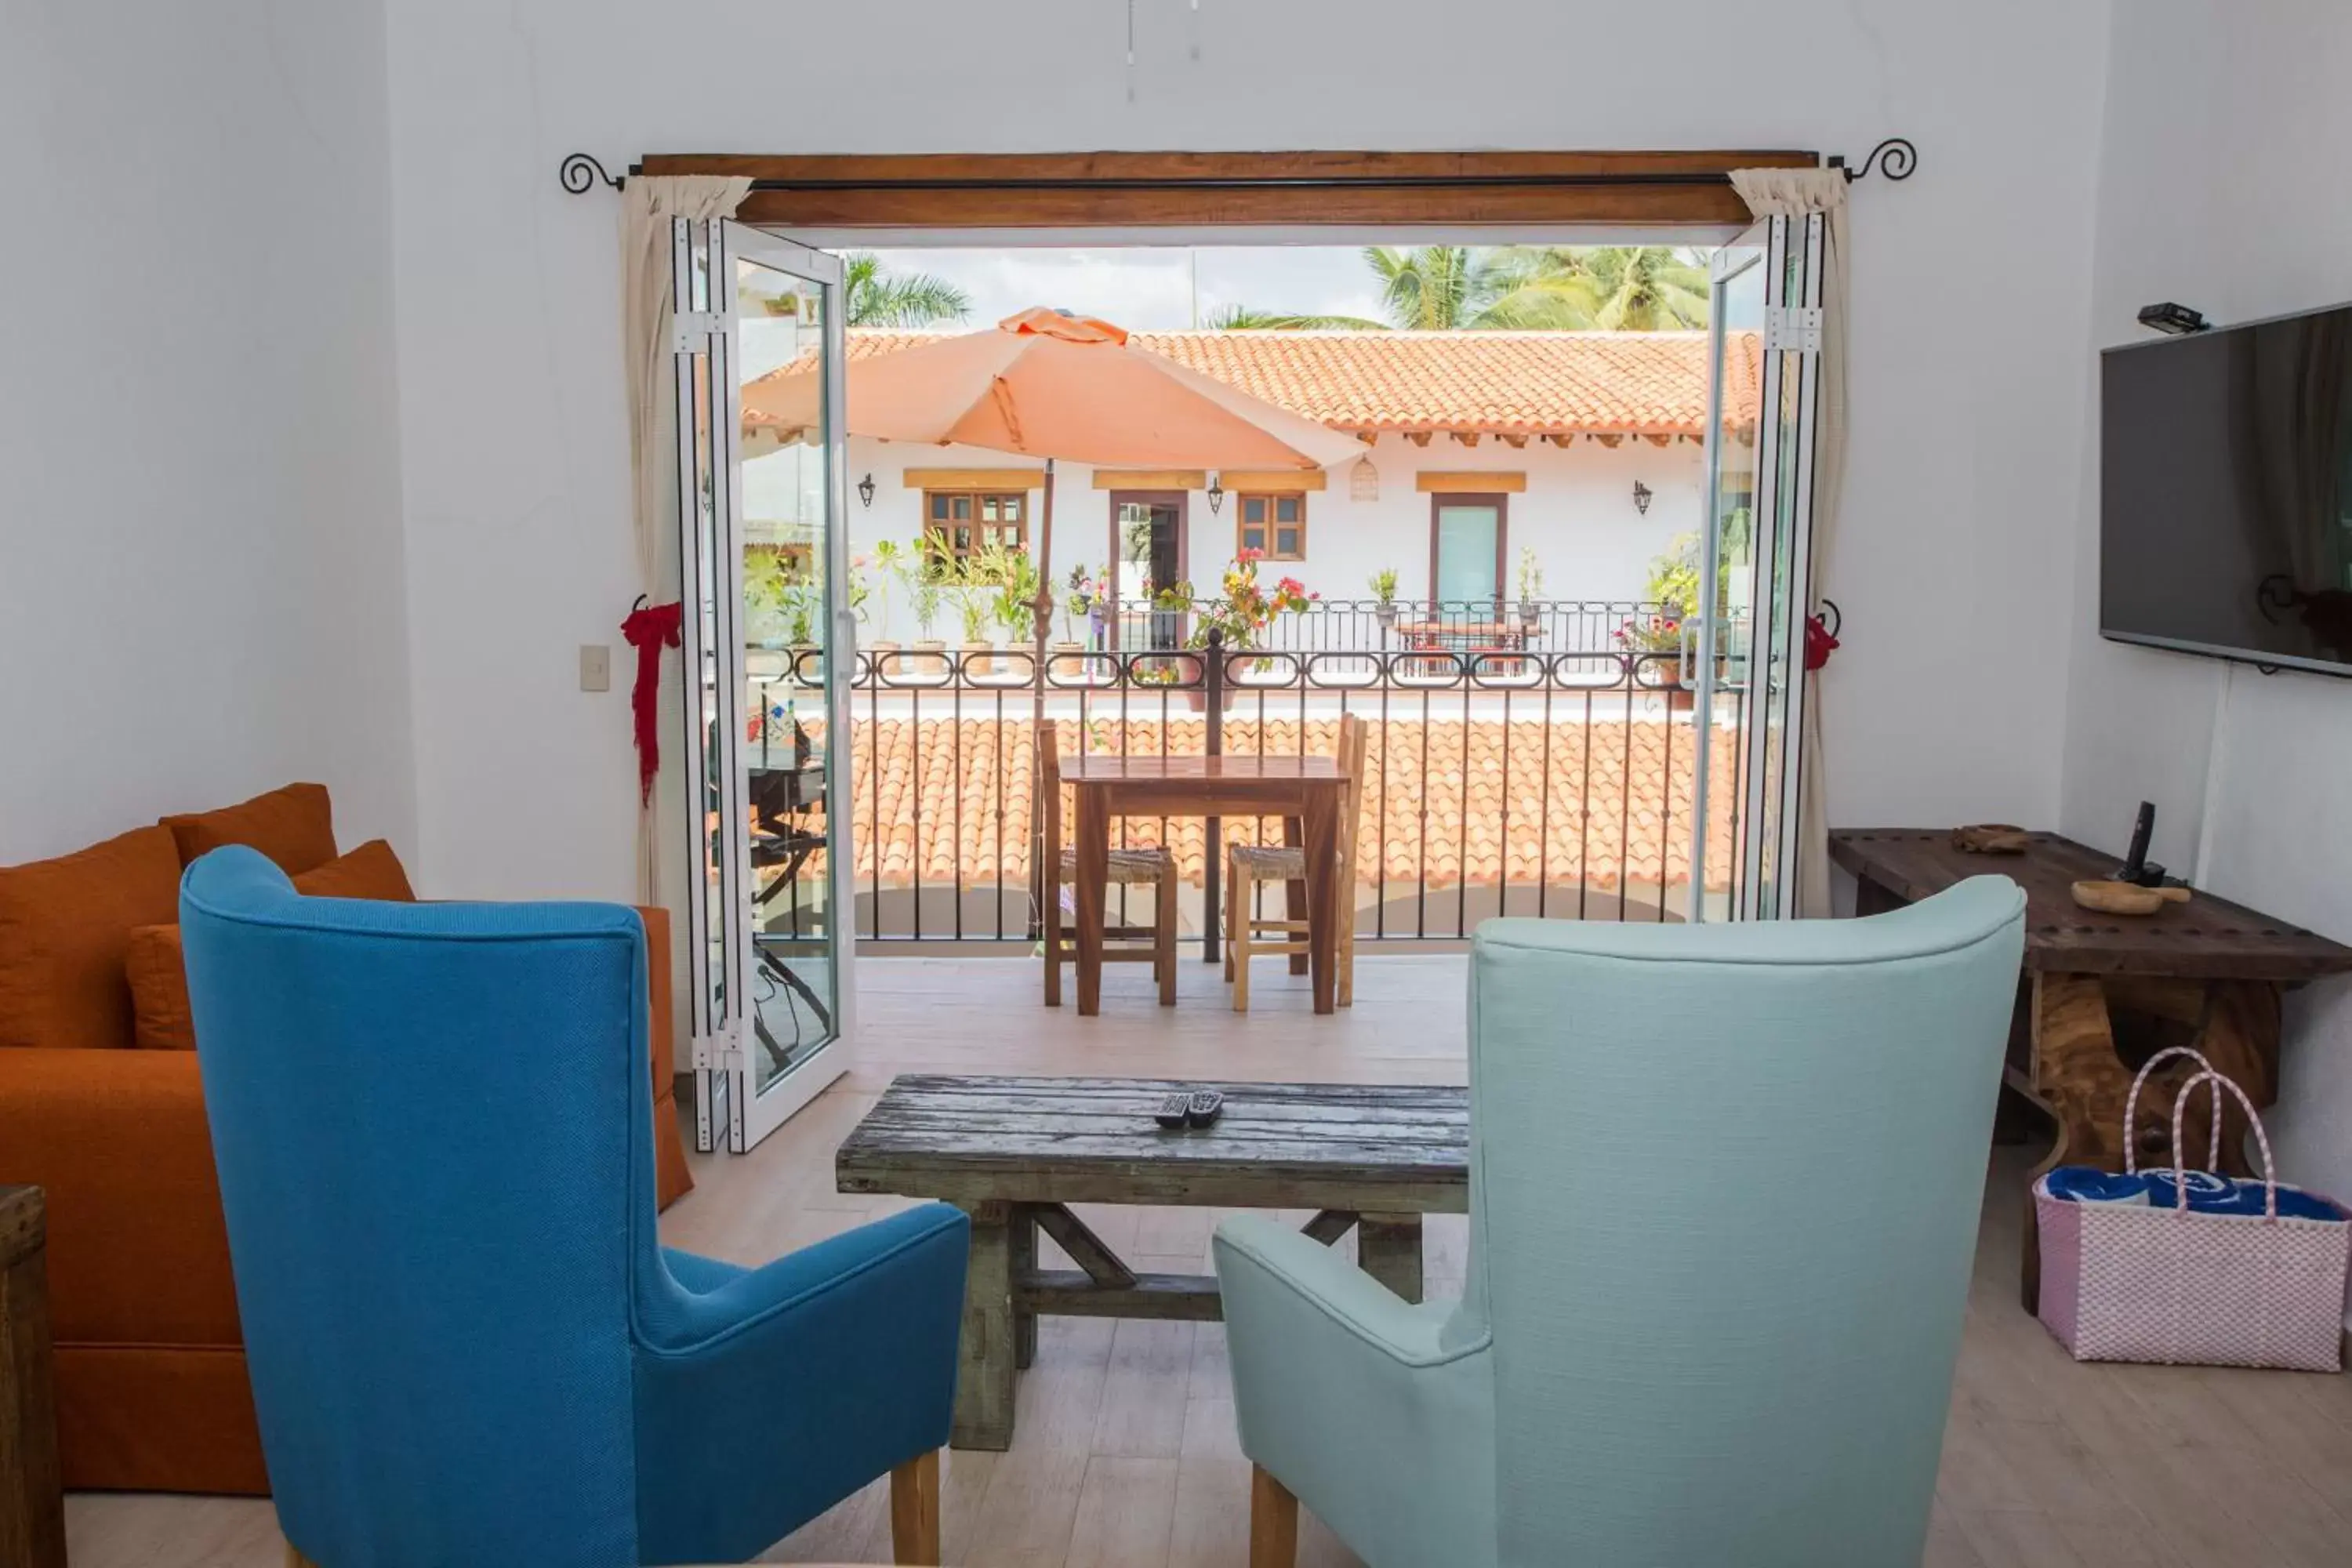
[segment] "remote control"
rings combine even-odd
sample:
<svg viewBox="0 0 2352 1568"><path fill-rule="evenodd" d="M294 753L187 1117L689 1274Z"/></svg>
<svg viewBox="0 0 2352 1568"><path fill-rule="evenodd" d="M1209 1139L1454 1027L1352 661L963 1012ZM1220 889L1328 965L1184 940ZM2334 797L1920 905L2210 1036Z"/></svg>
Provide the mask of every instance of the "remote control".
<svg viewBox="0 0 2352 1568"><path fill-rule="evenodd" d="M1161 1128L1169 1130L1181 1130L1187 1126L1190 1109L1193 1097L1185 1093L1178 1092L1164 1096L1154 1113L1154 1119Z"/></svg>
<svg viewBox="0 0 2352 1568"><path fill-rule="evenodd" d="M1190 1125L1194 1128L1206 1128L1216 1121L1222 1110L1223 1096L1219 1091L1203 1089L1193 1092L1189 1098L1188 1117Z"/></svg>

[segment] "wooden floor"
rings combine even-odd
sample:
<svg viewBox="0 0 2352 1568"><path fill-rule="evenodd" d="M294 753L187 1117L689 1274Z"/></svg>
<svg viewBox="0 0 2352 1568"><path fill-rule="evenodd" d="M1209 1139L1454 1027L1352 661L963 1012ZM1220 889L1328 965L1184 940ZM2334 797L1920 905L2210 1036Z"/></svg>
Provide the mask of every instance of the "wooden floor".
<svg viewBox="0 0 2352 1568"><path fill-rule="evenodd" d="M2028 1151L1995 1151L1968 1324L1926 1562L1934 1568L2342 1568L2352 1562L2352 1380L2184 1369L2075 1366L2016 1305L2017 1190ZM832 1149L897 1070L1002 1071L1378 1081L1462 1081L1464 1045L1462 958L1363 959L1352 1012L1314 1019L1303 982L1262 962L1246 1018L1224 1007L1216 971L1190 955L1184 964L1182 1005L1158 1009L1142 965L1108 971L1101 1018L1041 1009L1034 963L1003 959L878 959L860 965L861 1027L850 1074L749 1157L697 1159L698 1190L664 1217L667 1242L753 1264L884 1212L892 1205L833 1192ZM947 1562L1040 1568L1190 1568L1245 1563L1247 1468L1235 1445L1221 1326L1045 1319L1034 1366L1020 1381L1016 1445L1005 1455L950 1453L942 1488ZM68 1500L69 1544L75 1568L279 1568L282 1549L268 1503L232 1500L86 1495ZM1204 1270L1213 1211L1089 1209L1088 1221L1140 1268ZM888 1562L887 1488L877 1483L772 1551L774 1562ZM1465 1221L1432 1217L1431 1294L1456 1292L1465 1262ZM1309 1518L1302 1528L1302 1564L1351 1564L1356 1559Z"/></svg>

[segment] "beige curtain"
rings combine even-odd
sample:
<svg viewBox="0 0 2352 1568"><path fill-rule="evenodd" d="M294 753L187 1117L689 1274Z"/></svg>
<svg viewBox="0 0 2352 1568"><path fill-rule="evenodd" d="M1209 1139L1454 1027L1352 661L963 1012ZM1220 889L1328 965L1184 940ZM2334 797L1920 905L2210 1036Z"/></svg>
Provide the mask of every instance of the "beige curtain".
<svg viewBox="0 0 2352 1568"><path fill-rule="evenodd" d="M671 219L707 219L731 216L750 188L749 179L709 176L631 177L620 194L623 278L623 322L634 488L634 521L640 588L653 604L667 603L679 597L676 520L674 393L670 337L672 274ZM678 759L667 754L652 806L641 801L636 829L638 899L646 903L676 904L663 884L656 819ZM662 736L677 734L677 694L664 685Z"/></svg>
<svg viewBox="0 0 2352 1568"><path fill-rule="evenodd" d="M1847 429L1848 181L1843 169L1734 170L1729 179L1757 218L1823 213L1827 248L1823 268L1823 330L1817 405L1810 583L1807 586L1808 612L1830 577L1840 513ZM1805 682L1801 719L1804 764L1800 774L1798 908L1802 916L1825 917L1832 913L1824 785L1825 760L1818 679Z"/></svg>

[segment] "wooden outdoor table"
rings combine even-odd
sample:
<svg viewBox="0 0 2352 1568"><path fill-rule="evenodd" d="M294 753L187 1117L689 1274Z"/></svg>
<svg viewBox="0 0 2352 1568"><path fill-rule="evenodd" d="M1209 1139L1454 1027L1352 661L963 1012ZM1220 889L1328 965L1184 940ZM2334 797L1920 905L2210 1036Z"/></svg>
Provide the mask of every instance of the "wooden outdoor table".
<svg viewBox="0 0 2352 1568"><path fill-rule="evenodd" d="M1336 921L1339 917L1338 821L1347 777L1331 757L1286 755L1135 756L1096 755L1064 760L1061 778L1075 787L1076 1004L1080 1015L1096 1015L1099 1007L1111 819L1116 816L1283 817L1288 836L1306 849L1308 880L1292 898L1306 904L1314 1013L1335 1012Z"/></svg>
<svg viewBox="0 0 2352 1568"><path fill-rule="evenodd" d="M0 1568L65 1568L66 1553L54 1402L53 1359L45 1267L45 1204L40 1187L0 1184Z"/></svg>
<svg viewBox="0 0 2352 1568"><path fill-rule="evenodd" d="M1179 1085L1158 1080L901 1075L837 1151L839 1190L940 1199L962 1206L973 1222L951 1444L1001 1451L1013 1440L1015 1372L1032 1360L1038 1314L1219 1321L1222 1305L1213 1276L1139 1274L1128 1267L1067 1205L1078 1203L1317 1209L1305 1233L1328 1245L1357 1228L1360 1265L1405 1300L1422 1300L1422 1215L1467 1211L1468 1102L1465 1088L1291 1084ZM1167 1092L1214 1087L1226 1096L1221 1119L1206 1130L1161 1131L1150 1114ZM1039 1268L1036 1238L1040 1229L1080 1266L1072 1271Z"/></svg>
<svg viewBox="0 0 2352 1568"><path fill-rule="evenodd" d="M2030 1187L2045 1172L2062 1163L2122 1169L2125 1102L2135 1073L2158 1048L2192 1044L2263 1107L2276 1098L2281 996L2285 985L2352 970L2352 949L2201 891L2149 917L2112 916L2082 909L2070 897L2074 880L2109 878L2122 860L2053 834L2033 834L2023 856L1969 855L1953 847L1948 830L1849 829L1830 834L1832 858L1858 879L1857 914L1874 914L1931 896L1972 875L1998 873L2016 880L2027 894L2024 974L2004 1081L2055 1122L2054 1145L2028 1180L2022 1279L2024 1305L2034 1310L2039 1292L2038 1232ZM2180 1058L2153 1074L2131 1134L2141 1163L2170 1164L2170 1107L2196 1064ZM2231 1102L2224 1109L2223 1164L2244 1174L2243 1114ZM2210 1136L2210 1103L2201 1093L2189 1108L2184 1139L2201 1161Z"/></svg>

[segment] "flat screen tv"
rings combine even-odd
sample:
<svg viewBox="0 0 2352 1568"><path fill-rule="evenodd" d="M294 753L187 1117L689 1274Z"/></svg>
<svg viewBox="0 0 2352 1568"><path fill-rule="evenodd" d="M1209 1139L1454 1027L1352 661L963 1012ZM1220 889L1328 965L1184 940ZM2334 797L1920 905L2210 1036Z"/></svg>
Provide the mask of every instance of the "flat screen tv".
<svg viewBox="0 0 2352 1568"><path fill-rule="evenodd" d="M2258 664L2352 676L2352 306L2111 349L2102 358L2101 634L2110 638Z"/></svg>

